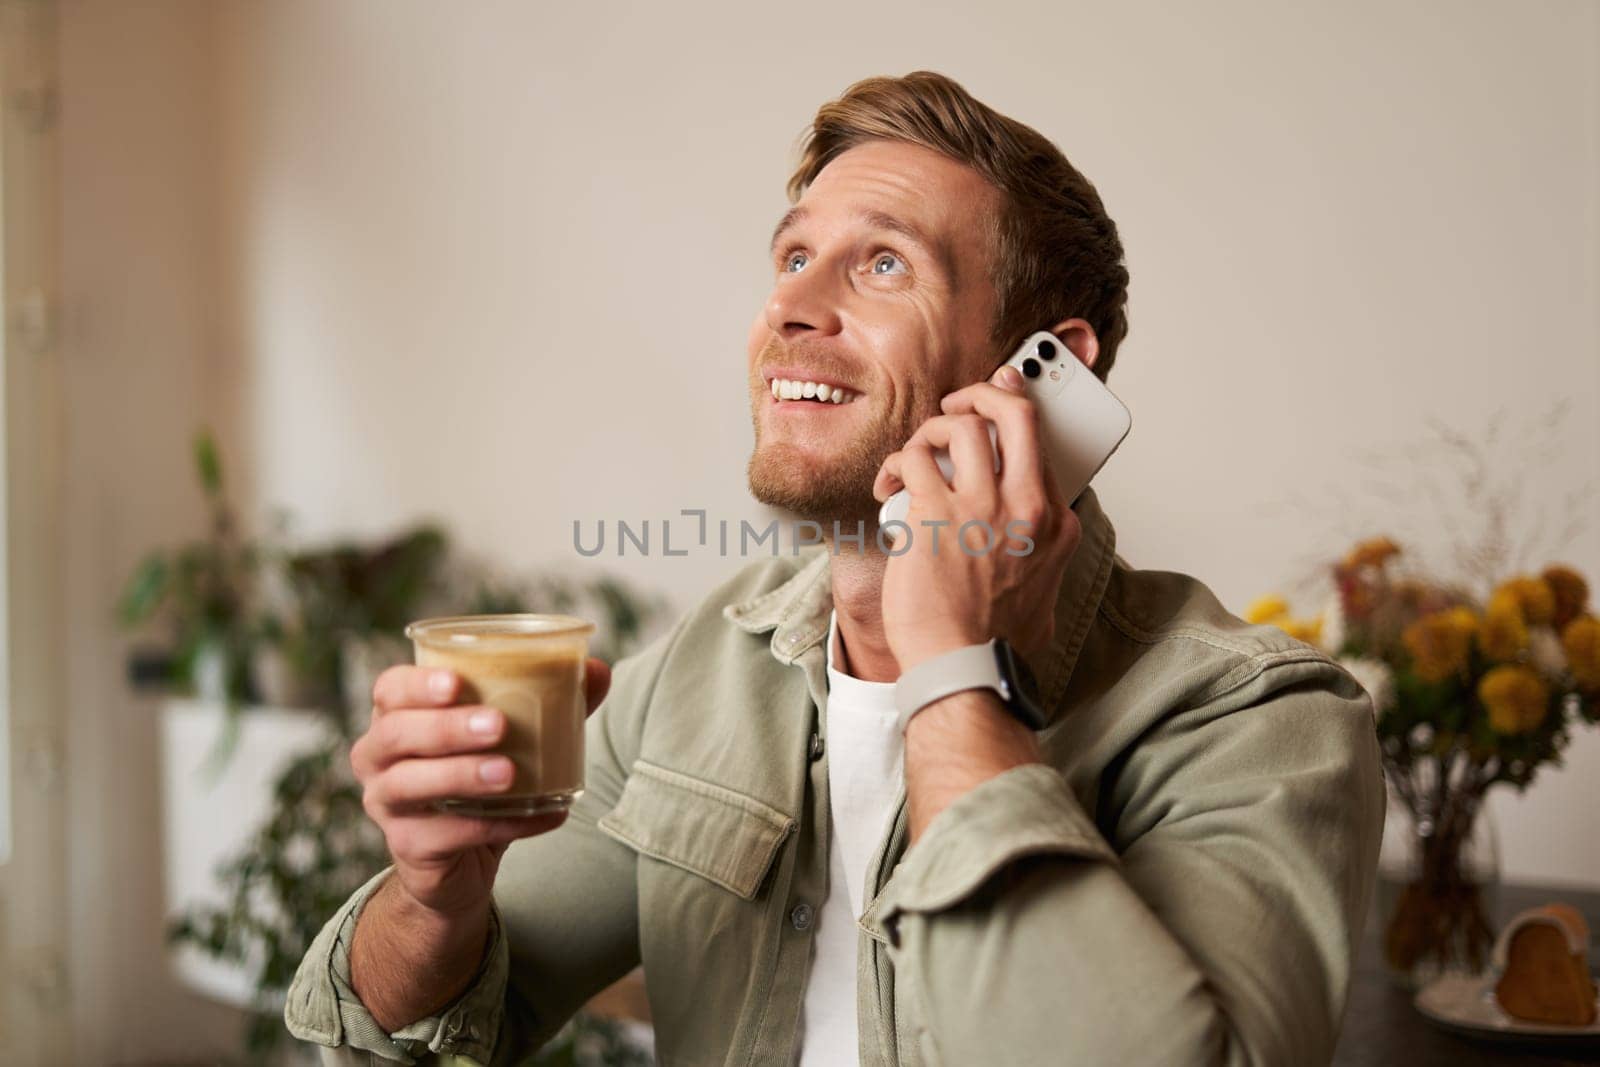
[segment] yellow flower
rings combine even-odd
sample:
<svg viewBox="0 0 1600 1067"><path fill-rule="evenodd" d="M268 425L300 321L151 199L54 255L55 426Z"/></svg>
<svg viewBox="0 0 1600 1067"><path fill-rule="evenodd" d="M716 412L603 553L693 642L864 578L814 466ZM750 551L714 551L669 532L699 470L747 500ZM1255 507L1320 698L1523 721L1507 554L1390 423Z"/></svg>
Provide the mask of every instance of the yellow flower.
<svg viewBox="0 0 1600 1067"><path fill-rule="evenodd" d="M1548 688L1535 671L1520 665L1501 665L1490 669L1478 683L1478 696L1487 709L1491 726L1498 734L1520 734L1534 730L1544 721L1548 708Z"/></svg>
<svg viewBox="0 0 1600 1067"><path fill-rule="evenodd" d="M1552 623L1559 631L1585 611L1589 592L1586 581L1575 569L1559 564L1553 564L1544 570L1541 576L1552 592L1555 604Z"/></svg>
<svg viewBox="0 0 1600 1067"><path fill-rule="evenodd" d="M1322 618L1319 616L1315 618L1302 620L1286 618L1280 619L1274 623L1295 639L1304 642L1315 645L1319 641L1322 628Z"/></svg>
<svg viewBox="0 0 1600 1067"><path fill-rule="evenodd" d="M1546 624L1552 621L1556 603L1552 590L1541 577L1515 576L1500 584L1491 596L1491 600L1496 596L1504 594L1515 597L1521 608L1525 622L1536 624Z"/></svg>
<svg viewBox="0 0 1600 1067"><path fill-rule="evenodd" d="M1529 636L1521 600L1514 591L1503 587L1490 597L1478 635L1479 646L1488 659L1507 663L1513 660L1528 646Z"/></svg>
<svg viewBox="0 0 1600 1067"><path fill-rule="evenodd" d="M1352 569L1364 566L1382 566L1390 557L1400 554L1400 549L1396 543L1386 536L1380 536L1363 541L1354 546L1344 559L1344 565Z"/></svg>
<svg viewBox="0 0 1600 1067"><path fill-rule="evenodd" d="M1254 624L1271 624L1288 614L1288 603L1280 596L1270 594L1258 598L1247 608L1244 617L1247 622Z"/></svg>
<svg viewBox="0 0 1600 1067"><path fill-rule="evenodd" d="M1464 606L1420 617L1402 632L1402 642L1411 654L1417 674L1425 680L1433 682L1443 681L1465 668L1476 623L1473 613Z"/></svg>
<svg viewBox="0 0 1600 1067"><path fill-rule="evenodd" d="M1571 621L1562 632L1562 643L1567 659L1569 668L1580 689L1585 691L1600 690L1600 618L1590 614L1583 614Z"/></svg>

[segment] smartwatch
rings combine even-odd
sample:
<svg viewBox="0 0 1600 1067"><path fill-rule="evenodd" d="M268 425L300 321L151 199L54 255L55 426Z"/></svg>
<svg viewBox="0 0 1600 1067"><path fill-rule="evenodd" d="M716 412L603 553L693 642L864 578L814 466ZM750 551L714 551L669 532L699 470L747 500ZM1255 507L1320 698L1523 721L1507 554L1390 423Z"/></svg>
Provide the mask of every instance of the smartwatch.
<svg viewBox="0 0 1600 1067"><path fill-rule="evenodd" d="M900 731L904 732L912 717L928 705L951 694L970 689L986 688L993 690L1008 713L1034 731L1042 730L1047 723L1045 711L1040 702L1035 681L1025 662L1005 640L995 639L983 644L956 649L923 661L901 675L896 683L895 696Z"/></svg>

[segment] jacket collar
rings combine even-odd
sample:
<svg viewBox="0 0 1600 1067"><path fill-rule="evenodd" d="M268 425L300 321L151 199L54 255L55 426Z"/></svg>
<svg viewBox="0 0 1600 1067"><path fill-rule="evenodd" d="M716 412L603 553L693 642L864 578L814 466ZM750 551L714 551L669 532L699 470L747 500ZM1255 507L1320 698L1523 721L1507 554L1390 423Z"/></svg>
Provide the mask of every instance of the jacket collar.
<svg viewBox="0 0 1600 1067"><path fill-rule="evenodd" d="M1084 489L1073 506L1082 527L1082 539L1067 568L1055 609L1055 640L1038 665L1039 689L1052 722L1059 716L1070 677L1099 606L1115 560L1115 530L1102 509L1092 486ZM811 550L812 557L795 574L772 590L722 609L725 617L749 634L771 631L770 652L780 663L791 664L826 637L832 605L830 549L825 547Z"/></svg>

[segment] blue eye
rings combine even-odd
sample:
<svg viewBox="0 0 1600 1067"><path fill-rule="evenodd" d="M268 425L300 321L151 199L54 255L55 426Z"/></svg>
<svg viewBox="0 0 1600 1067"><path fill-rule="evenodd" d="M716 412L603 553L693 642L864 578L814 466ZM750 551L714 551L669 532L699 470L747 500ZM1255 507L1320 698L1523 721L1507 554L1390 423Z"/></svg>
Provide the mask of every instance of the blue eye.
<svg viewBox="0 0 1600 1067"><path fill-rule="evenodd" d="M796 271L790 271L790 267L794 262L796 258L805 259L805 253L797 251L789 254L784 261L784 268L785 272L798 272Z"/></svg>
<svg viewBox="0 0 1600 1067"><path fill-rule="evenodd" d="M875 274L898 274L907 273L904 269L897 271L879 271L877 267L887 259L900 263L904 267L903 261L900 260L898 256L892 253L885 252L879 255L873 262L873 268L872 272Z"/></svg>

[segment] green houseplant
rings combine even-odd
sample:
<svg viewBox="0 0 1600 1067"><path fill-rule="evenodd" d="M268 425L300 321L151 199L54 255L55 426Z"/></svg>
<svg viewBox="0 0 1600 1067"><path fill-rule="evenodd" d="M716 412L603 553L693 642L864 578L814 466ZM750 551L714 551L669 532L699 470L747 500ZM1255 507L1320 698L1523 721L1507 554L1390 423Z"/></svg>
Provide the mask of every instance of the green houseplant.
<svg viewBox="0 0 1600 1067"><path fill-rule="evenodd" d="M236 705L251 696L250 652L261 635L259 620L253 613L253 598L261 564L261 547L240 535L236 517L224 489L223 472L216 444L210 432L202 429L193 440L192 459L209 514L207 537L177 547L152 551L141 560L125 584L116 609L121 624L132 629L164 615L170 626L174 651L165 666L171 681Z"/></svg>
<svg viewBox="0 0 1600 1067"><path fill-rule="evenodd" d="M136 669L140 662L165 684L223 706L223 729L208 761L211 774L220 773L230 755L240 708L259 697L252 668L258 650L271 640L271 621L259 611L260 581L271 549L243 534L227 492L219 450L210 431L202 428L193 439L191 458L208 513L206 536L188 543L151 551L140 560L124 585L116 607L118 622L129 631L157 622L165 626L170 640L164 654L135 656Z"/></svg>

